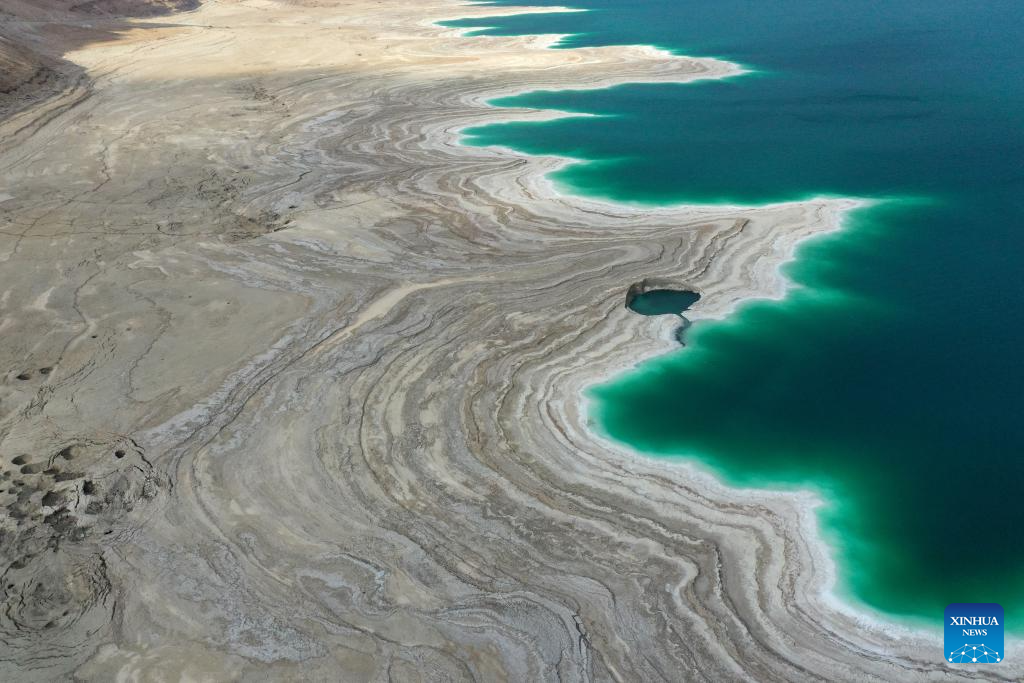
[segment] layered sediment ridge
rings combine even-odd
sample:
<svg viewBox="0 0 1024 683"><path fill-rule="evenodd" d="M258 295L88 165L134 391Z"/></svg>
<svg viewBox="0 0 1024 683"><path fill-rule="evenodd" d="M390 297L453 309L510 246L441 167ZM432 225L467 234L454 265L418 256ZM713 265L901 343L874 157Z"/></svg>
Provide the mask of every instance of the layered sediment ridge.
<svg viewBox="0 0 1024 683"><path fill-rule="evenodd" d="M485 100L513 91L721 77L735 67L634 46L548 51L549 38L468 37L432 22L500 11L485 6L336 0L329 2L213 2L67 53L93 80L72 107L23 112L0 127L0 249L4 344L0 426L4 506L0 677L19 680L82 677L349 680L932 680L953 672L965 679L1021 676L1019 667L947 669L937 640L872 624L829 599L832 566L816 535L811 495L729 491L694 470L634 456L594 435L581 402L584 388L674 344L672 321L637 317L623 307L626 289L640 278L684 282L702 293L687 318L723 316L743 299L783 294L778 268L801 239L834 228L853 201L824 200L760 207L635 208L556 194L544 175L567 161L459 145L460 129L497 120L551 117L552 112L492 109Z"/></svg>

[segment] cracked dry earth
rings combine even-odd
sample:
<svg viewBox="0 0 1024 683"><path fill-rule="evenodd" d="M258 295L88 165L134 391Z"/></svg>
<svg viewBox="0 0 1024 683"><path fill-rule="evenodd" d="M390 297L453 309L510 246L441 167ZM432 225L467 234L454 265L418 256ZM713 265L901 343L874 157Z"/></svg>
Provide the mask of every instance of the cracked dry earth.
<svg viewBox="0 0 1024 683"><path fill-rule="evenodd" d="M813 500L803 495L729 491L692 470L630 455L589 430L582 389L674 344L670 322L635 315L622 306L629 286L646 278L689 286L704 295L692 317L722 316L743 298L782 294L777 268L800 238L833 228L850 202L831 200L749 209L691 207L642 210L557 195L543 176L565 161L457 145L459 128L502 118L540 119L556 113L488 108L489 96L538 87L596 87L624 81L683 81L732 73L732 65L628 47L549 50L550 38L470 38L432 22L498 11L441 0L418 3L361 0L157 2L161 16L129 19L123 3L11 2L3 7L0 60L10 65L0 132L0 577L0 680L624 680L940 680L949 677L929 636L887 629L840 609L829 596L831 565L814 533ZM955 671L964 680L983 676L966 666ZM1008 665L997 672L1009 681L1022 673Z"/></svg>

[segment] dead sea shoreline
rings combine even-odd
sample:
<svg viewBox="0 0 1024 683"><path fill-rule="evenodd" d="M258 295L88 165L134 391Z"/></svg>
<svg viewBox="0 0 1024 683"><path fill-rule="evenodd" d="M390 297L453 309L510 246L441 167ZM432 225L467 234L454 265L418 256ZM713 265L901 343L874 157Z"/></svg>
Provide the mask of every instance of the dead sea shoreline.
<svg viewBox="0 0 1024 683"><path fill-rule="evenodd" d="M840 596L836 591L837 579L834 549L820 533L816 510L824 503L823 492L805 489L790 502L803 507L806 514L801 532L807 539L816 539L823 577L819 587L822 602L862 624L900 638L915 636L933 640L937 650L941 641L941 629L930 626L920 619L902 619L879 612L849 596ZM840 230L846 217L855 210L875 206L879 200L850 197L819 197L806 200L807 204L829 203L833 212L830 225L793 242L776 265L776 289L750 295L750 299L732 301L727 309L705 311L699 301L686 314L695 321L725 319L745 302L768 299L782 300L792 284L782 273L782 268L796 258L796 250L807 241ZM664 318L657 321L641 321L637 323L659 327L665 344L656 344L644 355L613 368L595 368L595 380L579 393L581 422L591 426L590 402L586 394L589 387L609 382L652 358L677 351L676 334L677 321ZM632 206L643 212L663 210L674 211L729 211L739 214L749 210L805 204L801 201L760 204L740 204L718 203L706 205L683 202L668 205L632 204L572 193L571 189L562 191L548 181L543 191L558 197L571 196L597 205ZM723 483L718 474L693 457L682 461L668 462L669 467L682 467L693 471L688 476L702 482L702 488L718 490L720 495L755 505L766 492L761 488L740 489ZM652 45L628 45L627 49L650 50L654 56L670 60L674 58L701 63L709 69L706 75L678 81L684 83L705 78L716 79L737 77L752 72L748 67L711 57L698 58L674 53ZM555 110L506 107L491 105L508 115L482 124L526 121L539 122L563 118L586 117L593 114ZM505 154L523 156L551 164L544 175L556 173L573 164L587 164L588 160L532 153L496 145L486 146ZM618 442L596 429L595 436L610 450L625 450L634 457L649 459L655 456ZM560 49L567 34L545 33L522 38L533 40L535 45L547 49ZM521 88L482 99L481 105L539 90L535 88ZM543 12L587 11L564 7L543 8ZM542 88L547 91L578 90L578 85L558 88ZM470 35L480 27L455 29L462 35ZM599 89L621 84L616 81L607 85L596 84L585 89ZM769 492L793 497L793 490L775 491ZM524 14L542 8L524 8ZM513 16L516 12L504 12L499 16ZM656 82L640 79L629 83ZM682 288L690 287L688 283L677 283Z"/></svg>
<svg viewBox="0 0 1024 683"><path fill-rule="evenodd" d="M836 199L758 207L632 207L559 194L545 176L568 160L460 145L459 130L488 122L547 113L495 110L484 102L509 92L707 77L714 65L643 48L548 49L543 39L468 37L427 23L501 9L438 0L412 8L393 2L215 2L188 13L139 22L115 39L78 46L64 56L94 80L81 103L53 113L21 112L16 136L0 121L3 191L0 260L6 337L0 439L4 465L30 495L3 493L2 505L26 517L5 520L4 616L0 676L24 680L189 677L200 680L680 680L875 680L984 679L989 672L943 665L931 635L889 631L828 599L831 566L816 533L810 496L731 490L693 470L635 456L591 431L581 399L585 387L669 348L663 324L636 318L621 305L630 282L653 276L701 288L694 316L721 317L747 299L785 293L778 269L803 238L833 229L853 203Z"/></svg>

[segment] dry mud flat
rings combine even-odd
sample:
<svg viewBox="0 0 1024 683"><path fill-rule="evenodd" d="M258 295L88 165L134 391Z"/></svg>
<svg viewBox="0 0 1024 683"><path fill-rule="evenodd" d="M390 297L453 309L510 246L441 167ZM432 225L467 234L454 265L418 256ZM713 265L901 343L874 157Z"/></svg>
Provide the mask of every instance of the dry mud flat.
<svg viewBox="0 0 1024 683"><path fill-rule="evenodd" d="M493 119L544 117L551 113L492 110L483 101L497 93L537 87L590 87L624 81L682 81L731 73L728 63L672 57L649 48L545 49L551 38L472 38L431 25L438 19L497 12L448 2L204 2L198 10L127 22L116 4L40 9L11 2L0 26L26 82L34 72L24 45L75 77L7 113L0 125L0 490L0 679L11 680L209 679L376 680L941 680L950 676L934 640L873 625L828 599L831 565L816 539L809 496L727 491L690 470L632 456L590 432L580 396L582 388L674 343L670 322L636 316L622 306L629 286L645 278L683 284L704 294L691 317L722 316L742 298L782 294L777 268L801 238L833 228L849 203L832 200L742 210L718 207L641 210L558 196L542 176L563 161L458 146L457 130ZM956 668L962 679L1022 676L1013 664L987 669Z"/></svg>

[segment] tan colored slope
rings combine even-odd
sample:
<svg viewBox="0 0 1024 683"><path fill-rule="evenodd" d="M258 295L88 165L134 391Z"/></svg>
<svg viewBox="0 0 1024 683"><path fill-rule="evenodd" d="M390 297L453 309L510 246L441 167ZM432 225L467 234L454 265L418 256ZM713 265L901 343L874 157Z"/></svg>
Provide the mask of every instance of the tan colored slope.
<svg viewBox="0 0 1024 683"><path fill-rule="evenodd" d="M39 59L29 51L0 36L0 92L6 93L12 91L31 79L41 67Z"/></svg>
<svg viewBox="0 0 1024 683"><path fill-rule="evenodd" d="M87 86L79 66L61 58L64 53L84 45L118 39L129 26L128 21L133 17L159 16L194 9L199 5L198 0L5 0L0 6L0 119L8 119L29 106L58 98L62 92Z"/></svg>

